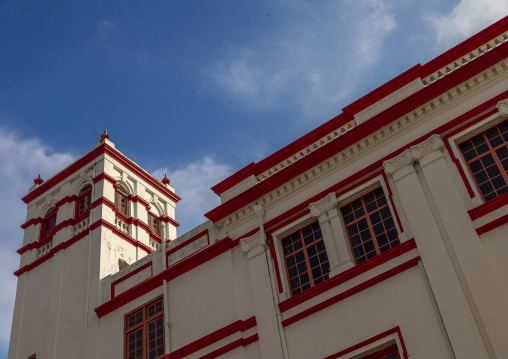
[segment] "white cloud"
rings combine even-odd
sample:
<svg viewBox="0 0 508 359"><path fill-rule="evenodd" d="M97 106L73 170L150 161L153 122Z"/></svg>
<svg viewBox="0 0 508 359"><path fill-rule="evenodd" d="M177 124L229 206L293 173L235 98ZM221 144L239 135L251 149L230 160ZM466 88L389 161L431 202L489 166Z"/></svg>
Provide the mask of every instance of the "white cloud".
<svg viewBox="0 0 508 359"><path fill-rule="evenodd" d="M170 179L171 185L175 188L176 192L182 199L177 205L176 210L176 219L181 225L178 229L178 235L181 235L208 219L202 215L220 204L220 199L210 188L225 178L232 173L232 169L229 165L218 163L210 157L206 156L196 161L188 163L183 166L172 171L165 168L161 168L151 172L158 177L162 173L166 173Z"/></svg>
<svg viewBox="0 0 508 359"><path fill-rule="evenodd" d="M452 12L445 16L434 14L424 17L434 29L437 37L437 42L439 46L448 46L453 43L464 39L505 16L508 12L508 0L462 0L453 8Z"/></svg>
<svg viewBox="0 0 508 359"><path fill-rule="evenodd" d="M217 95L232 100L234 105L250 110L270 108L292 104L298 104L303 118L317 118L322 119L324 115L335 114L339 105L337 100L350 93L357 82L357 77L365 74L367 67L378 62L385 37L396 28L395 16L389 0L376 0L336 2L329 0L311 4L302 0L298 2L287 3L282 1L286 15L279 20L277 13L271 14L266 21L279 21L283 24L275 30L261 31L241 46L225 45L218 58L212 59L206 73L212 81L214 90Z"/></svg>
<svg viewBox="0 0 508 359"><path fill-rule="evenodd" d="M70 163L74 158L71 154L55 152L49 147L36 138L25 138L12 131L0 127L0 163L2 163L2 176L0 176L0 200L3 210L0 220L0 228L2 228L2 235L0 239L0 282L2 286L0 293L0 352L8 347L15 295L16 278L12 273L19 267L19 254L15 251L21 247L23 232L19 226L26 220L26 206L20 199L28 193L28 188L33 185L33 180L37 175L39 169L42 178L46 179Z"/></svg>

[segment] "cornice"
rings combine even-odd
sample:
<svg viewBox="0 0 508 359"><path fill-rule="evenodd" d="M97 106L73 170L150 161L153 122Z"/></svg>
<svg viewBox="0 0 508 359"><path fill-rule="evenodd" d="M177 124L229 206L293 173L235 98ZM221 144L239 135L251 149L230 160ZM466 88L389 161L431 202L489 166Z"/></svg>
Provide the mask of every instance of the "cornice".
<svg viewBox="0 0 508 359"><path fill-rule="evenodd" d="M237 197L225 203L205 215L214 222L220 222L226 231L251 219L254 205L263 204L265 208L280 199L298 190L309 183L337 168L346 165L377 145L420 123L457 104L476 90L508 74L508 44L504 43L486 54L468 67L463 67L450 74L445 78L428 86L423 90L415 94L377 115L372 119L350 131L342 137L342 141L334 141L302 158L292 166L275 176L257 184ZM494 51L498 51L503 59L464 81L453 83L458 79L462 79L481 65L481 61L486 61L495 55ZM438 92L437 96L424 102L425 92L431 90L431 94ZM406 112L397 116L400 107ZM386 119L397 118L390 122ZM451 82L451 86L446 83ZM243 206L238 206L243 202Z"/></svg>

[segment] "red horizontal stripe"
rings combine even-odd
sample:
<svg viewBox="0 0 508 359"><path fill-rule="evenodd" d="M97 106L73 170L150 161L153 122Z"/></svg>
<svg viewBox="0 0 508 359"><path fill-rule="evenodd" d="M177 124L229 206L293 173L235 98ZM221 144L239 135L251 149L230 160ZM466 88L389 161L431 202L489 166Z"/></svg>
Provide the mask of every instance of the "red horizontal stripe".
<svg viewBox="0 0 508 359"><path fill-rule="evenodd" d="M209 354L203 356L199 359L211 359L216 358L241 346L247 346L259 340L258 335L259 334L255 334L247 338L241 338Z"/></svg>
<svg viewBox="0 0 508 359"><path fill-rule="evenodd" d="M171 280L189 271L227 251L232 247L233 242L230 238L226 238L218 242L177 263L155 276L133 287L98 307L94 309L98 316L101 317L117 309L156 288L162 285L164 279Z"/></svg>
<svg viewBox="0 0 508 359"><path fill-rule="evenodd" d="M508 204L508 194L504 194L492 200L474 208L468 211L468 213L473 221L484 216Z"/></svg>
<svg viewBox="0 0 508 359"><path fill-rule="evenodd" d="M171 359L178 359L183 358L191 354L215 343L235 333L247 331L247 330L256 326L256 321L254 316L244 321L239 320L229 325L207 335L175 351L166 356L166 358ZM222 348L217 350L221 350L236 342L233 342ZM211 355L211 353L207 355Z"/></svg>
<svg viewBox="0 0 508 359"><path fill-rule="evenodd" d="M480 235L484 234L494 229L504 225L508 223L508 214L507 214L484 225L476 229L477 234Z"/></svg>
<svg viewBox="0 0 508 359"><path fill-rule="evenodd" d="M404 86L419 77L426 77L467 54L508 30L508 17L506 17L490 26L422 66L418 64L359 99L347 106L343 108L343 112L334 118L256 164L252 163L242 169L213 187L212 190L219 195L228 189L239 183L252 174L258 175L263 172L288 158L290 156L322 138L351 120L355 114Z"/></svg>
<svg viewBox="0 0 508 359"><path fill-rule="evenodd" d="M404 263L358 285L316 305L282 321L282 326L288 326L339 302L351 296L369 288L404 271L417 265L420 258L419 256Z"/></svg>
<svg viewBox="0 0 508 359"><path fill-rule="evenodd" d="M414 238L402 243L379 255L349 269L303 292L295 296L280 303L279 306L280 310L284 312L315 297L362 274L407 252L416 248L416 244Z"/></svg>
<svg viewBox="0 0 508 359"><path fill-rule="evenodd" d="M333 141L317 149L285 169L250 188L238 196L224 203L204 215L214 223L282 185L297 176L312 168L318 163L320 163L350 146L392 122L393 120L406 114L465 81L508 57L508 43L503 43L474 61L454 71L440 80L433 83L375 116L368 121L356 127L342 136L340 141Z"/></svg>

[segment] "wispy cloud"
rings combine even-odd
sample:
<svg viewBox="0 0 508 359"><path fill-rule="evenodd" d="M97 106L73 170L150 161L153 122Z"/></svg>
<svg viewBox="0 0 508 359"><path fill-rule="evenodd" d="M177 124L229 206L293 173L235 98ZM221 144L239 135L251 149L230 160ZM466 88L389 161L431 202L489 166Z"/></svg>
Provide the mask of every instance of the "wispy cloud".
<svg viewBox="0 0 508 359"><path fill-rule="evenodd" d="M429 22L435 31L437 39L437 44L441 47L448 46L459 40L462 40L494 22L500 19L508 14L508 1L504 0L461 0L448 15L432 14L423 18Z"/></svg>
<svg viewBox="0 0 508 359"><path fill-rule="evenodd" d="M176 219L181 225L178 229L178 235L183 234L206 220L203 214L220 204L220 198L209 189L232 173L232 169L228 164L219 163L210 157L206 156L198 160L186 164L174 170L163 168L157 169L151 172L156 176L159 177L161 173L167 173L172 185L176 190L176 193L183 199L177 204L176 211Z"/></svg>
<svg viewBox="0 0 508 359"><path fill-rule="evenodd" d="M21 247L23 232L19 226L26 219L26 207L20 198L27 194L28 190L33 184L32 179L36 177L39 170L43 179L47 178L67 165L74 159L73 154L56 152L36 138L26 138L12 131L0 127L0 163L2 163L2 176L0 176L0 201L4 209L0 218L0 225L2 232L0 239L0 282L2 286L0 293L0 346L0 352L8 346L15 295L16 277L12 274L19 266L19 256L15 251Z"/></svg>
<svg viewBox="0 0 508 359"><path fill-rule="evenodd" d="M325 112L336 111L341 101L353 91L355 76L365 71L365 67L376 63L379 59L384 38L396 28L395 16L389 1L385 0L349 1L342 2L324 1L310 5L304 0L285 5L284 11L290 12L277 30L261 31L241 46L225 45L220 56L212 60L206 71L219 95L232 100L233 104L248 110L274 108L292 103L299 106L303 117L319 117ZM279 21L275 13L270 17L275 21Z"/></svg>

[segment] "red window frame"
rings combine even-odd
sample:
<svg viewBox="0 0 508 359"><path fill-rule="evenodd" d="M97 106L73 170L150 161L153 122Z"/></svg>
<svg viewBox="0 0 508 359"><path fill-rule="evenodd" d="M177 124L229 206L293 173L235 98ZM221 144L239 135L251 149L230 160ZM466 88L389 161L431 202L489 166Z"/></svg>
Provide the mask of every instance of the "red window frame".
<svg viewBox="0 0 508 359"><path fill-rule="evenodd" d="M381 186L344 206L341 209L342 216L353 255L356 264L359 264L399 244L398 233L395 223L382 187Z"/></svg>
<svg viewBox="0 0 508 359"><path fill-rule="evenodd" d="M51 213L49 210L47 213L42 222L41 226L40 237L40 241L43 241L52 236L54 232L54 229L56 225L56 216L57 212L55 207L53 207Z"/></svg>
<svg viewBox="0 0 508 359"><path fill-rule="evenodd" d="M164 320L163 299L161 297L144 305L125 315L124 328L124 359L137 359L148 358L152 359L159 358L163 358L165 354L164 345Z"/></svg>
<svg viewBox="0 0 508 359"><path fill-rule="evenodd" d="M508 121L504 121L459 144L459 149L471 175L484 201L487 202L496 198L508 192Z"/></svg>
<svg viewBox="0 0 508 359"><path fill-rule="evenodd" d="M400 359L400 357L398 349L396 344L395 344L376 352L361 358L362 359Z"/></svg>
<svg viewBox="0 0 508 359"><path fill-rule="evenodd" d="M83 188L81 192L78 196L76 203L76 217L80 216L90 211L91 205L92 189L91 185L88 186L84 188Z"/></svg>
<svg viewBox="0 0 508 359"><path fill-rule="evenodd" d="M159 218L151 213L148 213L148 225L157 236L159 236L161 235L161 231L160 225L161 227L161 222Z"/></svg>
<svg viewBox="0 0 508 359"><path fill-rule="evenodd" d="M129 206L128 195L121 187L115 190L115 205L119 211L125 215L128 215L129 211Z"/></svg>
<svg viewBox="0 0 508 359"><path fill-rule="evenodd" d="M296 295L328 279L330 268L324 242L318 221L316 221L282 239L281 241L289 286L291 291L291 295Z"/></svg>

